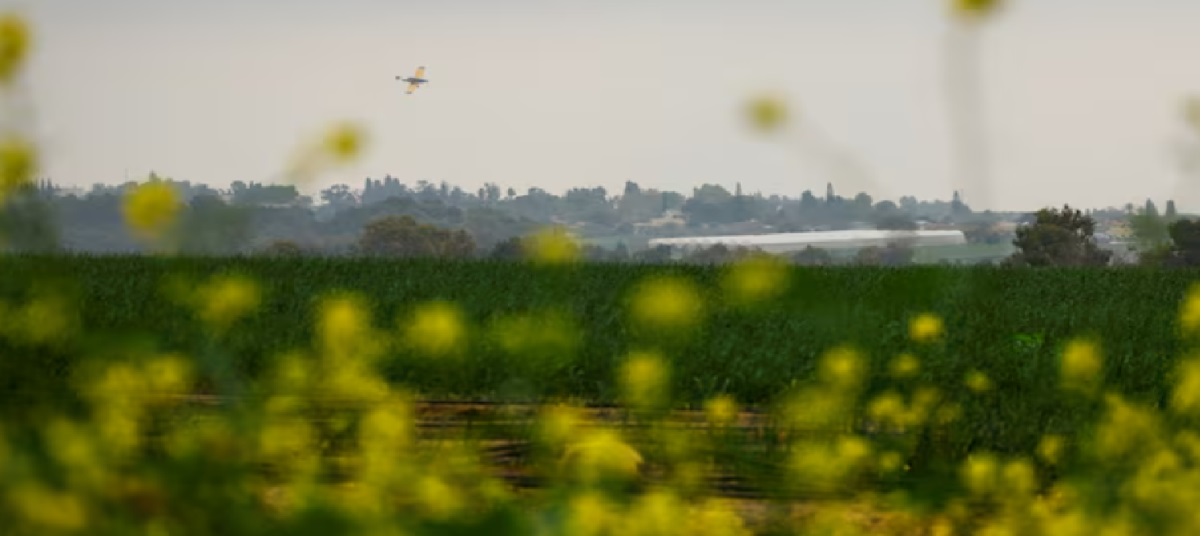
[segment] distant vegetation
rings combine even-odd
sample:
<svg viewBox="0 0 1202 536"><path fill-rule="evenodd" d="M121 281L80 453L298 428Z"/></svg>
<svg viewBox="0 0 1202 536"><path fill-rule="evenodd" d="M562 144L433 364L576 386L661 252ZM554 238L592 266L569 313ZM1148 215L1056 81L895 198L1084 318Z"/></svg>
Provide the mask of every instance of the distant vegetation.
<svg viewBox="0 0 1202 536"><path fill-rule="evenodd" d="M1034 248L1020 264L1077 265L1072 248L1092 248L1092 264L1110 265L1112 248L1103 243L1124 241L1105 234L1112 227L1130 230L1129 249L1142 251L1146 264L1188 263L1197 257L1197 219L1178 217L1171 201L1163 217L1150 200L1144 210L1114 209L1080 212L1074 219L1049 209L1029 214L975 212L954 196L951 202L923 201L904 196L899 202L874 200L866 193L843 199L830 186L821 198L805 190L798 199L732 192L711 183L695 189L691 196L645 189L630 181L621 195L611 196L603 188L573 189L560 197L535 188L521 195L491 183L473 193L452 186L421 181L412 189L393 177L366 181L361 191L340 184L321 191L322 205L300 195L294 186L235 182L227 191L153 176L146 182L113 187L97 185L88 193L69 193L43 181L9 195L0 222L0 243L13 252L133 253L150 251L148 244L124 226L121 201L139 184L169 185L181 210L160 246L184 255L234 255L257 254L414 256L513 259L522 257L519 241L548 226L560 227L582 241L586 260L666 262L673 255L645 248L651 237L789 232L862 228L914 230L920 227L963 230L970 246L945 251L944 259L959 261L998 260L1017 250ZM853 263L895 265L939 260L898 245L849 253L799 252L789 257L801 264ZM707 263L736 261L743 253L722 248L686 255L685 261ZM1017 223L1036 223L1032 230L1015 232ZM415 230L411 233L395 226L404 220Z"/></svg>

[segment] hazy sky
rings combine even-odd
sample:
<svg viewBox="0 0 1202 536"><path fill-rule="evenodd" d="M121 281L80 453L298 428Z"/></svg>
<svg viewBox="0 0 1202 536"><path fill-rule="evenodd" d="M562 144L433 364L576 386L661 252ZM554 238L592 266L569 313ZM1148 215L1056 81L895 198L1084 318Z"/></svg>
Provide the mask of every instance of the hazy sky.
<svg viewBox="0 0 1202 536"><path fill-rule="evenodd" d="M628 178L646 187L687 192L703 182L795 197L807 188L821 193L832 176L792 142L753 135L741 113L746 100L764 90L786 95L798 117L862 160L881 187L870 193L879 200L904 195L948 199L954 188L941 65L948 24L943 0L862 0L587 2L582 0L342 1L41 0L22 6L34 23L36 46L28 82L46 155L42 173L60 184L81 185L143 177L151 169L168 176L224 187L233 180L271 181L301 141L338 118L362 121L372 138L359 165L322 178L321 185L343 182L359 188L365 176L450 182L472 191L489 181L521 191L536 185L557 193L572 187L601 185L618 194ZM1050 204L1109 205L1175 197L1182 210L1198 206L1197 176L1184 189L1174 145L1189 140L1180 115L1182 98L1199 90L1199 3L1195 0L1010 0L1008 9L986 27L982 42L994 208L1024 210ZM425 65L430 83L408 97L394 75L409 75L417 65Z"/></svg>

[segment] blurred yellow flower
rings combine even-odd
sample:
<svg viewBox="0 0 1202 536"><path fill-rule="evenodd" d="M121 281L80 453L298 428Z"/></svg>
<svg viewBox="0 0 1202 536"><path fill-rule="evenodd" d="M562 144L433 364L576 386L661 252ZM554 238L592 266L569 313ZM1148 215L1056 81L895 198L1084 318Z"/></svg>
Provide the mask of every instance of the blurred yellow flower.
<svg viewBox="0 0 1202 536"><path fill-rule="evenodd" d="M890 374L896 378L906 378L911 377L917 373L921 366L919 359L913 355L908 353L903 353L892 360L890 364Z"/></svg>
<svg viewBox="0 0 1202 536"><path fill-rule="evenodd" d="M997 460L992 454L980 453L969 456L963 463L961 470L961 479L974 495L984 495L992 493L998 484L997 465Z"/></svg>
<svg viewBox="0 0 1202 536"><path fill-rule="evenodd" d="M621 368L621 384L627 399L633 407L644 409L655 406L665 401L668 387L668 369L662 357L655 353L639 351L631 354Z"/></svg>
<svg viewBox="0 0 1202 536"><path fill-rule="evenodd" d="M1029 498L1036 488L1036 482L1034 469L1030 463L1025 460L1020 459L1010 461L1002 468L1000 482L1010 499L1024 499Z"/></svg>
<svg viewBox="0 0 1202 536"><path fill-rule="evenodd" d="M1200 369L1199 358L1185 360L1178 364L1176 372L1176 382L1174 386L1169 406L1175 411L1181 414L1195 413L1199 411L1200 381L1199 377Z"/></svg>
<svg viewBox="0 0 1202 536"><path fill-rule="evenodd" d="M582 422L582 418L578 409L565 405L555 405L542 410L539 421L540 436L548 445L558 446L566 443L572 439L578 431Z"/></svg>
<svg viewBox="0 0 1202 536"><path fill-rule="evenodd" d="M772 132L778 130L789 118L789 112L784 100L778 97L766 95L753 98L747 105L746 112L751 125L756 129L762 132Z"/></svg>
<svg viewBox="0 0 1202 536"><path fill-rule="evenodd" d="M819 366L819 378L827 385L840 390L851 390L857 388L867 372L863 357L854 349L848 346L838 346L828 351L822 356Z"/></svg>
<svg viewBox="0 0 1202 536"><path fill-rule="evenodd" d="M975 20L983 19L994 13L1002 7L1003 0L951 0L952 11L956 15L966 19Z"/></svg>
<svg viewBox="0 0 1202 536"><path fill-rule="evenodd" d="M982 393L991 389L992 387L992 382L989 377L979 370L972 370L967 376L965 382L966 386L975 393Z"/></svg>
<svg viewBox="0 0 1202 536"><path fill-rule="evenodd" d="M636 477L643 462L642 456L634 449L621 440L613 431L602 429L589 430L579 441L567 447L561 463L575 469L575 474L587 482L594 482L599 479L612 477L629 478Z"/></svg>
<svg viewBox="0 0 1202 536"><path fill-rule="evenodd" d="M707 418L711 424L722 426L730 424L737 418L738 412L738 407L734 398L728 395L719 395L707 401L705 405L705 410Z"/></svg>
<svg viewBox="0 0 1202 536"><path fill-rule="evenodd" d="M655 536L679 534L682 521L686 513L682 503L673 492L664 490L653 490L638 497L625 518L624 527L617 533L632 536Z"/></svg>
<svg viewBox="0 0 1202 536"><path fill-rule="evenodd" d="M725 272L723 284L728 295L735 303L746 304L768 299L778 295L787 289L789 270L788 265L778 257L767 255L756 255L748 259L738 261Z"/></svg>
<svg viewBox="0 0 1202 536"><path fill-rule="evenodd" d="M563 228L556 226L552 226L535 233L528 237L524 242L524 248L528 256L538 263L547 264L560 264L569 263L577 259L580 254L580 246L572 236Z"/></svg>
<svg viewBox="0 0 1202 536"><path fill-rule="evenodd" d="M174 395L185 394L189 387L192 377L191 362L181 355L175 354L165 354L155 358L147 363L143 368L145 381L149 390L158 394L167 394Z"/></svg>
<svg viewBox="0 0 1202 536"><path fill-rule="evenodd" d="M1037 448L1037 454L1039 458L1050 464L1056 464L1060 462L1061 457L1064 447L1064 438L1058 435L1045 435L1041 440Z"/></svg>
<svg viewBox="0 0 1202 536"><path fill-rule="evenodd" d="M199 288L198 296L198 315L204 323L222 332L239 319L257 309L261 300L260 292L256 283L247 277L236 275L217 276Z"/></svg>
<svg viewBox="0 0 1202 536"><path fill-rule="evenodd" d="M438 355L450 354L459 348L466 335L466 326L461 312L454 304L443 301L435 301L418 306L405 330L407 339L410 344L429 354Z"/></svg>
<svg viewBox="0 0 1202 536"><path fill-rule="evenodd" d="M0 141L0 206L4 203L9 195L17 191L20 187L29 183L32 179L36 166L35 148L27 141L21 138L10 136Z"/></svg>
<svg viewBox="0 0 1202 536"><path fill-rule="evenodd" d="M429 515L437 519L446 519L461 509L463 505L463 498L461 492L448 485L443 479L435 475L427 475L418 482L417 490L419 499Z"/></svg>
<svg viewBox="0 0 1202 536"><path fill-rule="evenodd" d="M734 509L721 499L711 499L706 500L700 505L693 508L691 514L687 516L686 534L701 536L752 536L752 532L747 528L743 519Z"/></svg>
<svg viewBox="0 0 1202 536"><path fill-rule="evenodd" d="M788 466L797 482L825 490L839 489L849 477L873 461L871 446L862 439L852 436L842 436L833 444L803 442L794 446Z"/></svg>
<svg viewBox="0 0 1202 536"><path fill-rule="evenodd" d="M882 472L889 473L895 472L902 468L902 464L903 460L901 455L895 451L885 451L878 458L878 467Z"/></svg>
<svg viewBox="0 0 1202 536"><path fill-rule="evenodd" d="M361 127L351 122L341 122L334 125L326 134L323 146L326 152L338 163L348 162L356 158L362 150L365 142L365 134Z"/></svg>
<svg viewBox="0 0 1202 536"><path fill-rule="evenodd" d="M362 352L366 350L372 340L370 333L372 328L370 313L363 298L356 294L345 294L326 298L320 305L317 330L318 340L326 359L336 360L363 358Z"/></svg>
<svg viewBox="0 0 1202 536"><path fill-rule="evenodd" d="M33 299L22 309L21 322L14 322L14 327L19 326L24 329L16 334L35 344L48 344L58 341L66 340L74 329L72 305L66 302L62 297L54 295L45 295Z"/></svg>
<svg viewBox="0 0 1202 536"><path fill-rule="evenodd" d="M909 326L909 337L916 342L924 343L933 341L942 336L944 327L942 319L935 315L928 313L924 313L918 315L911 319Z"/></svg>
<svg viewBox="0 0 1202 536"><path fill-rule="evenodd" d="M150 181L137 186L124 197L122 209L126 224L141 237L152 239L159 238L176 219L182 208L182 204L174 188L168 183L161 181Z"/></svg>
<svg viewBox="0 0 1202 536"><path fill-rule="evenodd" d="M575 496L570 500L568 518L565 523L566 527L565 534L587 536L610 534L610 525L615 521L614 512L615 508L602 496L595 492L586 492Z"/></svg>
<svg viewBox="0 0 1202 536"><path fill-rule="evenodd" d="M399 450L409 445L412 439L414 420L412 408L408 401L394 398L386 401L368 412L363 418L359 428L359 439L361 447L366 451L374 451L385 452L395 456Z"/></svg>
<svg viewBox="0 0 1202 536"><path fill-rule="evenodd" d="M22 66L30 48L31 34L29 27L23 18L13 13L6 13L0 16L0 83L6 84L10 83Z"/></svg>
<svg viewBox="0 0 1202 536"><path fill-rule="evenodd" d="M28 483L11 488L6 492L8 500L14 510L27 521L44 529L70 531L81 529L87 522L86 504L73 494L48 490L38 484Z"/></svg>
<svg viewBox="0 0 1202 536"><path fill-rule="evenodd" d="M1064 389L1086 393L1090 393L1099 386L1102 362L1097 345L1093 341L1082 339L1076 339L1069 342L1061 354L1061 385Z"/></svg>
<svg viewBox="0 0 1202 536"><path fill-rule="evenodd" d="M1182 304L1180 312L1180 323L1181 327L1187 335L1197 335L1199 328L1199 285L1195 283Z"/></svg>
<svg viewBox="0 0 1202 536"><path fill-rule="evenodd" d="M653 329L658 328L668 329L686 327L698 321L702 308L702 301L696 286L690 281L684 279L671 277L658 277L644 282L635 289L632 311L637 322Z"/></svg>

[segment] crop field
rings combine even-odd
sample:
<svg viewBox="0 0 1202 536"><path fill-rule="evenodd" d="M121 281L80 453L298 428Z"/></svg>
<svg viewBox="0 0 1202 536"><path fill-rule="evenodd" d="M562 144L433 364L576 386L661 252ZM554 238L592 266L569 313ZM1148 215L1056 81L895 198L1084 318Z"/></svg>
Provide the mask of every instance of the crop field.
<svg viewBox="0 0 1202 536"><path fill-rule="evenodd" d="M0 258L1 474L10 484L3 514L34 534L47 527L92 533L372 533L401 528L405 533L694 534L973 533L1092 534L1107 526L1123 534L1164 534L1197 525L1198 429L1197 273L1186 270L1017 270L987 267L803 268L758 259L724 267L329 259L17 256Z"/></svg>

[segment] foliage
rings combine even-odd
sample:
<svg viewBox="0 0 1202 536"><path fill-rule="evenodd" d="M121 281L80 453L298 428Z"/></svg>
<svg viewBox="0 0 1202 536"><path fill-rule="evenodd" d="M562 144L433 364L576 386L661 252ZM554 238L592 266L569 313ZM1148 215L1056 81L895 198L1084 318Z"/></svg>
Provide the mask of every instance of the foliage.
<svg viewBox="0 0 1202 536"><path fill-rule="evenodd" d="M460 258L471 256L475 248L470 236L462 230L451 231L427 225L420 225L410 216L389 216L369 222L365 227L358 243L360 253L369 255L406 258L411 257Z"/></svg>
<svg viewBox="0 0 1202 536"><path fill-rule="evenodd" d="M27 253L49 253L61 249L61 238L53 206L47 200L44 193L31 184L26 183L18 188L5 199L0 199L0 251Z"/></svg>
<svg viewBox="0 0 1202 536"><path fill-rule="evenodd" d="M1018 250L1008 260L1010 264L1033 266L1103 266L1109 263L1110 252L1099 249L1093 240L1095 221L1078 210L1065 205L1061 210L1046 208L1034 213L1034 222L1018 227L1013 243Z"/></svg>

